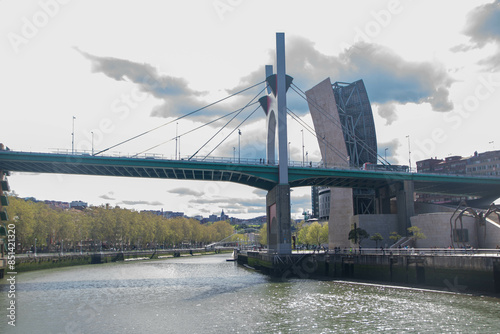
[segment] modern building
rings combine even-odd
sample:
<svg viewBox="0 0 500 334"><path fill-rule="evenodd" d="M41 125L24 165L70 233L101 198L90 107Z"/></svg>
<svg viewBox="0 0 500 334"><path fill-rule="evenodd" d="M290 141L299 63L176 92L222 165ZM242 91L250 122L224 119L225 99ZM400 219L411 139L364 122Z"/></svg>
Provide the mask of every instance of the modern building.
<svg viewBox="0 0 500 334"><path fill-rule="evenodd" d="M323 164L328 167L362 167L365 163L376 164L378 160L376 134L372 111L365 86L362 79L351 83L336 82L332 85L330 79L328 78L306 92L309 107L322 157ZM329 220L329 232L330 246L349 246L347 236L351 228L351 221L354 214L365 213L371 209L374 214L375 191L360 191L356 189L342 188L318 189L318 202L319 220Z"/></svg>
<svg viewBox="0 0 500 334"><path fill-rule="evenodd" d="M317 186L312 186L311 189L311 197L312 209L311 218L319 218L319 187Z"/></svg>
<svg viewBox="0 0 500 334"><path fill-rule="evenodd" d="M363 80L359 80L351 83L335 82L332 86L335 100L341 123L349 160L350 167L360 167L367 163L377 164L377 144L375 126L371 106Z"/></svg>
<svg viewBox="0 0 500 334"><path fill-rule="evenodd" d="M89 203L81 201L77 200L79 201L74 201L70 202L69 207L73 209L79 210L83 210L87 208Z"/></svg>
<svg viewBox="0 0 500 334"><path fill-rule="evenodd" d="M317 217L319 221L327 221L329 220L330 210L330 187L317 187L318 189L318 217Z"/></svg>
<svg viewBox="0 0 500 334"><path fill-rule="evenodd" d="M64 210L66 210L70 208L70 203L66 202L49 200L44 200L44 203L48 205L52 208L56 208Z"/></svg>

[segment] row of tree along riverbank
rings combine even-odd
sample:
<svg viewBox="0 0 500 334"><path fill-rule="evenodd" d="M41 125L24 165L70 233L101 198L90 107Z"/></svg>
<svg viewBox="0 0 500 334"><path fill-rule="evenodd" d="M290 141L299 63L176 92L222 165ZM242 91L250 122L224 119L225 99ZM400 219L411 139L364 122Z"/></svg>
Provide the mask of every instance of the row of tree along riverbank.
<svg viewBox="0 0 500 334"><path fill-rule="evenodd" d="M69 250L89 252L93 251L118 249L123 250L162 248L175 248L183 245L195 245L199 246L219 241L234 233L234 228L226 221L220 221L210 224L200 224L199 220L180 217L169 219L149 213L135 211L118 207L102 206L85 208L85 210L66 210L52 207L44 203L26 200L13 196L9 198L8 215L15 227L16 239L16 254L22 254L35 250L47 252L65 252Z"/></svg>

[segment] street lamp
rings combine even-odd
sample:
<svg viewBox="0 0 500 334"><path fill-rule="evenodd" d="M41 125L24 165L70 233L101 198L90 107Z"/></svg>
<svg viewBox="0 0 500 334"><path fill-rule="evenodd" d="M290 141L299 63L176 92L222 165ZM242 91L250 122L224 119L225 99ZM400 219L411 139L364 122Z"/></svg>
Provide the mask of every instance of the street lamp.
<svg viewBox="0 0 500 334"><path fill-rule="evenodd" d="M411 174L411 155L410 140L410 136L408 135L405 137L408 138L408 143L409 159L409 171Z"/></svg>
<svg viewBox="0 0 500 334"><path fill-rule="evenodd" d="M74 122L76 121L73 121L77 118L74 116L73 115L72 122L72 154L74 154Z"/></svg>
<svg viewBox="0 0 500 334"><path fill-rule="evenodd" d="M34 255L36 258L37 254L37 238L35 238L35 242Z"/></svg>
<svg viewBox="0 0 500 334"><path fill-rule="evenodd" d="M61 256L65 255L63 253L64 244L64 240L62 238L61 243Z"/></svg>
<svg viewBox="0 0 500 334"><path fill-rule="evenodd" d="M235 152L236 148L234 146L233 149L233 162L236 162L235 156Z"/></svg>
<svg viewBox="0 0 500 334"><path fill-rule="evenodd" d="M387 152L388 148L385 148L385 155L384 160L387 161Z"/></svg>
<svg viewBox="0 0 500 334"><path fill-rule="evenodd" d="M238 135L239 133L238 140L238 145L239 149L238 156L238 163L240 163L241 153L241 146L240 142L241 136L241 131L242 130L238 129Z"/></svg>
<svg viewBox="0 0 500 334"><path fill-rule="evenodd" d="M94 154L94 133L93 131L91 132L92 138L92 157Z"/></svg>
<svg viewBox="0 0 500 334"><path fill-rule="evenodd" d="M288 142L288 164L290 165L291 158L290 153L290 146L291 142Z"/></svg>
<svg viewBox="0 0 500 334"><path fill-rule="evenodd" d="M303 129L301 129L302 137L302 153L303 157L302 166L304 166L305 159L304 158L304 134Z"/></svg>

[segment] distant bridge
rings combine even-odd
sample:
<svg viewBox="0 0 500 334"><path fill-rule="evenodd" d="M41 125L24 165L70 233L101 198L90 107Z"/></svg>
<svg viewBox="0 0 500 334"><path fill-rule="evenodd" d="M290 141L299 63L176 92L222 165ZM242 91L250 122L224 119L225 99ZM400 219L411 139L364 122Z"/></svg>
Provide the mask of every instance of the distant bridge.
<svg viewBox="0 0 500 334"><path fill-rule="evenodd" d="M211 181L224 181L242 184L270 191L278 182L278 166L265 164L262 160L236 162L230 159L215 161L172 160L152 158L95 156L90 155L4 151L0 151L0 170L16 172L46 173L124 177ZM415 193L440 193L444 194L493 198L500 198L500 178L494 177L430 174L383 171L368 171L351 168L323 168L312 164L308 166L289 166L289 183L291 187L312 186L323 186L372 189L380 189L404 181L413 181Z"/></svg>

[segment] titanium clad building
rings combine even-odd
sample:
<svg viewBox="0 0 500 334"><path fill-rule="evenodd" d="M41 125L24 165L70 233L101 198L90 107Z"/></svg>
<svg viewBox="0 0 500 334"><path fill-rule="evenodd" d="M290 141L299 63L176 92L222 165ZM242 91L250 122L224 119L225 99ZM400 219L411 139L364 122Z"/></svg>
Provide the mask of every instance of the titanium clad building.
<svg viewBox="0 0 500 334"><path fill-rule="evenodd" d="M361 167L365 163L377 164L377 144L375 126L371 106L363 80L359 80L352 83L336 82L332 86L337 107L342 125L343 133L351 167Z"/></svg>

